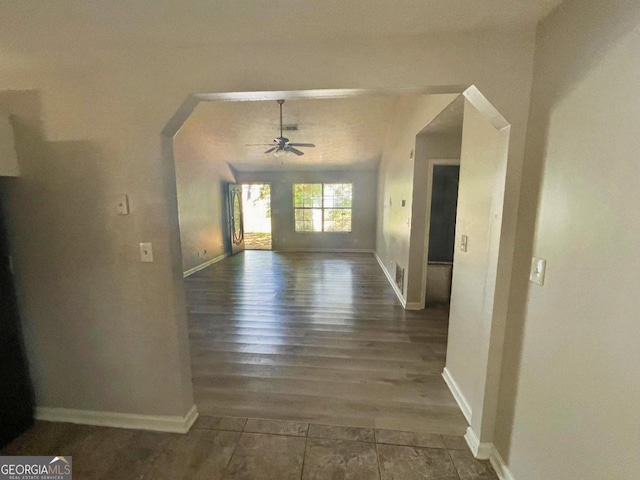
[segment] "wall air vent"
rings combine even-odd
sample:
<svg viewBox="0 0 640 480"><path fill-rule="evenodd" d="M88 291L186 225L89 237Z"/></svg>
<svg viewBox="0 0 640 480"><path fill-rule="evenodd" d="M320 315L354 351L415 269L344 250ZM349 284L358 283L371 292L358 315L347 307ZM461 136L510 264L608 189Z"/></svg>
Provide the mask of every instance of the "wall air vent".
<svg viewBox="0 0 640 480"><path fill-rule="evenodd" d="M283 127L283 131L298 131L298 125L296 124L284 124Z"/></svg>

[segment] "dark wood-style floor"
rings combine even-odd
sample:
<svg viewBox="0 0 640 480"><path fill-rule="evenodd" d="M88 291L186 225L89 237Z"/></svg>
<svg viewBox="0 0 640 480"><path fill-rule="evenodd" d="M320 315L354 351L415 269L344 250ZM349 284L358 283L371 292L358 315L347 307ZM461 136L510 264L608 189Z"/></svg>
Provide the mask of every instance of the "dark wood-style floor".
<svg viewBox="0 0 640 480"><path fill-rule="evenodd" d="M187 435L41 422L0 451L0 455L64 455L72 457L74 478L97 480L170 480L184 479L265 480L427 480L498 480L488 462L475 460L462 437L466 424L439 374L444 364L447 324L447 311L404 312L372 255L282 254L258 251L241 254L213 266L188 279L194 380L197 402L201 415Z"/></svg>
<svg viewBox="0 0 640 480"><path fill-rule="evenodd" d="M462 435L468 425L441 377L446 351L448 316L447 310L404 311L372 254L286 253L247 251L213 265L187 279L192 365L196 401L200 414L285 420L326 424Z"/></svg>

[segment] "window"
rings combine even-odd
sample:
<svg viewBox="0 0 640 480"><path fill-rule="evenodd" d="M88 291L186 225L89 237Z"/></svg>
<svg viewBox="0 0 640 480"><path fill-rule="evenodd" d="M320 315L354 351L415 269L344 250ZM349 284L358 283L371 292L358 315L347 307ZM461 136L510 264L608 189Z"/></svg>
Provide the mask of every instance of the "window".
<svg viewBox="0 0 640 480"><path fill-rule="evenodd" d="M294 200L295 232L351 232L352 206L352 184L294 184L293 188Z"/></svg>

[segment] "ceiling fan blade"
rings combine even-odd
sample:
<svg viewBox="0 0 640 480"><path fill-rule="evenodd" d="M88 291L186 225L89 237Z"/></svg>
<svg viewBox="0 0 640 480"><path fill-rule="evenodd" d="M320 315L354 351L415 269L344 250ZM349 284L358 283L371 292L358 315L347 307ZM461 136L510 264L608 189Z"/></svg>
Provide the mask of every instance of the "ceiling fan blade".
<svg viewBox="0 0 640 480"><path fill-rule="evenodd" d="M292 147L290 145L286 147L286 150L293 153L298 156L304 155L304 152Z"/></svg>
<svg viewBox="0 0 640 480"><path fill-rule="evenodd" d="M278 147L272 147L263 153L268 154L273 152L278 149L276 148Z"/></svg>
<svg viewBox="0 0 640 480"><path fill-rule="evenodd" d="M311 148L315 147L315 144L309 143L290 143L287 145L294 147L307 147Z"/></svg>

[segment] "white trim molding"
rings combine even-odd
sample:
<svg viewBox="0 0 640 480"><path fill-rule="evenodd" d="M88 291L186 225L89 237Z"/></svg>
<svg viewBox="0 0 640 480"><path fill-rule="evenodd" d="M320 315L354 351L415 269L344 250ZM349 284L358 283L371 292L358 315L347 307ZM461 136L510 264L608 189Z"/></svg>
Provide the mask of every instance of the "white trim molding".
<svg viewBox="0 0 640 480"><path fill-rule="evenodd" d="M442 376L449 389L454 397L464 416L468 423L471 423L471 419L472 411L470 405L468 401L462 392L459 386L451 374L449 370L445 367L442 372Z"/></svg>
<svg viewBox="0 0 640 480"><path fill-rule="evenodd" d="M494 446L492 449L489 459L491 464L500 480L516 480L506 464L498 451Z"/></svg>
<svg viewBox="0 0 640 480"><path fill-rule="evenodd" d="M374 255L383 272L388 280L390 284L397 296L403 308L407 309L407 305L406 300L403 295L399 288L394 279L387 269L382 260L379 256L377 252L374 252Z"/></svg>
<svg viewBox="0 0 640 480"><path fill-rule="evenodd" d="M47 421L120 428L146 430L184 434L188 432L198 417L197 407L195 405L183 416L158 416L95 411L45 407L36 407L35 419Z"/></svg>
<svg viewBox="0 0 640 480"><path fill-rule="evenodd" d="M480 442L476 434L473 430L471 426L469 426L464 436L466 442L475 458L485 460L490 458L492 453L494 449L493 443L485 442Z"/></svg>
<svg viewBox="0 0 640 480"><path fill-rule="evenodd" d="M225 253L218 256L199 265L188 270L183 273L183 278L185 278L218 262L230 256L230 253Z"/></svg>

